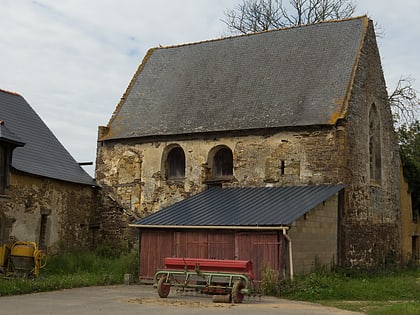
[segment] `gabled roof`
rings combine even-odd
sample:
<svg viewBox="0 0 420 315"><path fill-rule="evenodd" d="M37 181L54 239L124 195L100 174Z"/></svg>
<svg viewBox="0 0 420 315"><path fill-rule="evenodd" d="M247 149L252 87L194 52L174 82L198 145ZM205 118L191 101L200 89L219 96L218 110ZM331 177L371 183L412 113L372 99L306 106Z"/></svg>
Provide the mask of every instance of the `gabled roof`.
<svg viewBox="0 0 420 315"><path fill-rule="evenodd" d="M199 228L242 227L270 227L289 226L298 218L344 188L344 185L321 185L319 186L302 186L267 188L227 188L223 189L217 188L208 189L191 197L169 206L138 221L130 226L144 228L180 228L195 227Z"/></svg>
<svg viewBox="0 0 420 315"><path fill-rule="evenodd" d="M290 28L178 46L155 48L148 52L116 109L108 125L108 133L99 140L176 135L207 132L218 132L294 126L327 125L335 124L337 120L344 117L354 74L369 20L367 16L351 19Z"/></svg>
<svg viewBox="0 0 420 315"><path fill-rule="evenodd" d="M23 97L16 93L0 90L0 118L4 123L9 137L13 136L15 141L24 143L24 147L18 147L13 151L12 166L16 170L35 175L71 182L89 185L96 185L95 181L84 171L63 146Z"/></svg>

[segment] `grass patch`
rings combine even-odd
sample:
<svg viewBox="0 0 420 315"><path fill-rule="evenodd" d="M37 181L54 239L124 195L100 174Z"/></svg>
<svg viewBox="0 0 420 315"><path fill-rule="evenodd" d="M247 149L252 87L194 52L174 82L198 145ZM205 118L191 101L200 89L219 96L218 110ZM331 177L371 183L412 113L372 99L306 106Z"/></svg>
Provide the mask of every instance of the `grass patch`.
<svg viewBox="0 0 420 315"><path fill-rule="evenodd" d="M305 276L296 276L294 281L283 281L279 283L279 274L266 266L262 273L261 287L266 295L273 295L289 299L313 302L348 310L362 312L369 315L409 315L420 314L420 269L392 270L386 270L372 273L368 272L349 270L341 270L333 272L328 272L322 269ZM138 255L136 251L128 252L129 251L116 252L106 247L104 247L95 252L69 251L49 258L46 267L40 271L40 276L36 279L28 279L16 278L8 279L0 278L0 296L30 293L89 286L120 284L124 282L124 274L131 273L134 279L138 279Z"/></svg>
<svg viewBox="0 0 420 315"><path fill-rule="evenodd" d="M286 281L281 284L279 296L290 299L314 302L349 310L362 312L371 315L405 314L409 315L414 314L420 314L420 269L412 269L410 270L404 270L384 271L372 273L362 273L349 275L344 272L332 272L328 273L322 272L315 272L305 276L297 276L294 281Z"/></svg>
<svg viewBox="0 0 420 315"><path fill-rule="evenodd" d="M55 256L49 257L46 267L41 270L39 277L35 279L15 278L0 278L0 296L7 295L13 295L30 293L89 286L120 284L124 282L124 274L131 273L135 280L138 270L138 255L135 251L128 253L128 252L105 256L97 252L92 252L73 251L69 252L64 252Z"/></svg>

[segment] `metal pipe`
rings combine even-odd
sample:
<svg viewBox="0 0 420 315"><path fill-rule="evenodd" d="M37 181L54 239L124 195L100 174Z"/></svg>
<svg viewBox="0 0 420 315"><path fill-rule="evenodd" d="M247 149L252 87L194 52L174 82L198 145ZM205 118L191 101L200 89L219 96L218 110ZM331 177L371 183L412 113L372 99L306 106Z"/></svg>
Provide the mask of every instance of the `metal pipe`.
<svg viewBox="0 0 420 315"><path fill-rule="evenodd" d="M284 230L283 228L283 234L287 240L288 241L289 257L290 274L290 278L293 282L293 266L292 249L292 243L291 239L287 233L285 228Z"/></svg>

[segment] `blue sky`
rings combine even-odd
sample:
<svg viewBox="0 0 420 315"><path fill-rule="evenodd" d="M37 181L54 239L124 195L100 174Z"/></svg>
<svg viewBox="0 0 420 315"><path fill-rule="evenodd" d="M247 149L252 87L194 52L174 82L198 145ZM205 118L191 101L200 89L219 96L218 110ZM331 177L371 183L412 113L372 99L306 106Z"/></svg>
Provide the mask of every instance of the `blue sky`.
<svg viewBox="0 0 420 315"><path fill-rule="evenodd" d="M77 161L95 161L97 129L99 125L106 125L119 100L148 49L161 45L174 45L222 37L228 30L222 21L226 9L232 8L241 1L237 0L118 0L1 0L0 28L2 32L0 43L0 88L17 92L27 100ZM394 88L401 75L410 76L415 79L414 87L420 91L420 23L416 21L420 12L420 0L358 0L356 15L368 14L377 24L382 35L379 39L379 45L385 77L390 91ZM94 167L86 167L87 171L93 176Z"/></svg>

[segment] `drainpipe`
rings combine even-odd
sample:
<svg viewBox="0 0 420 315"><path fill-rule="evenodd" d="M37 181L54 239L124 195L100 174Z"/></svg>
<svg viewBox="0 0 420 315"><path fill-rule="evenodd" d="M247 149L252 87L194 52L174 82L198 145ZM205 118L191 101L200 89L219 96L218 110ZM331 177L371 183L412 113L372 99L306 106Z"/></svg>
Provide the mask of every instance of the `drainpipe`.
<svg viewBox="0 0 420 315"><path fill-rule="evenodd" d="M293 266L292 249L292 243L291 239L288 235L285 228L284 230L283 228L283 234L286 239L287 239L288 243L289 255L288 253L289 258L290 274L290 278L293 282Z"/></svg>

